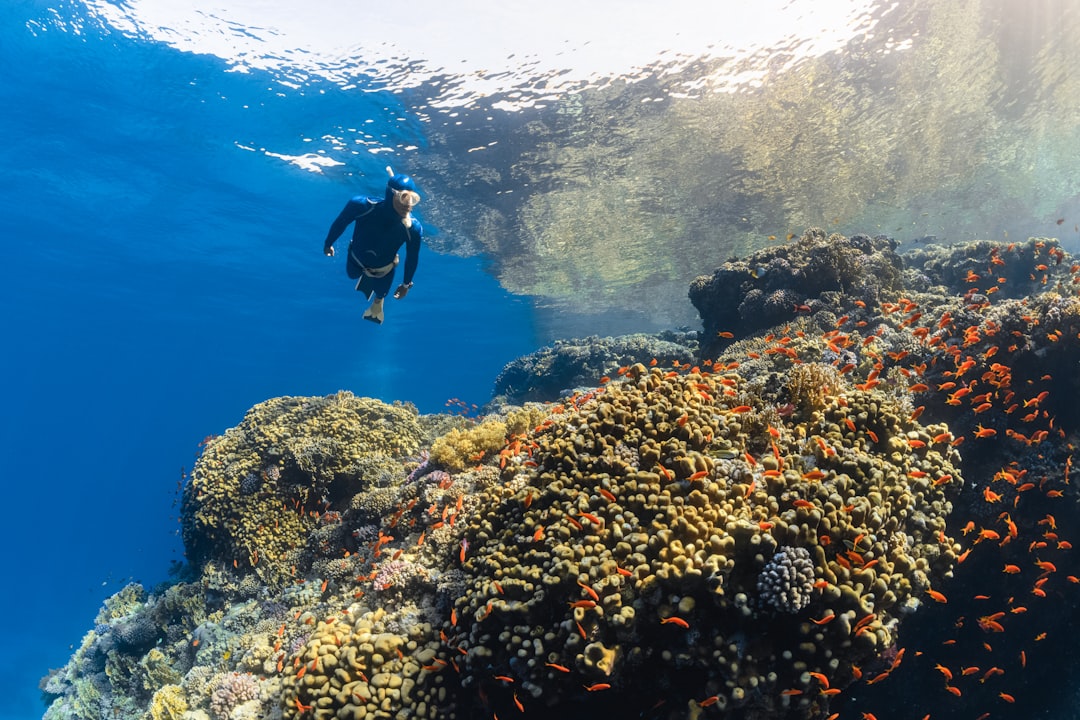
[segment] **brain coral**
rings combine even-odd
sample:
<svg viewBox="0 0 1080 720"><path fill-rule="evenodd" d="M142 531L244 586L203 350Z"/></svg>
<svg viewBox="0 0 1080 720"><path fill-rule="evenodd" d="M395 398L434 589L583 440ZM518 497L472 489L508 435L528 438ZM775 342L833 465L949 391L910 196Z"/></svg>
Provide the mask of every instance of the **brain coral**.
<svg viewBox="0 0 1080 720"><path fill-rule="evenodd" d="M504 469L504 483L489 490L477 505L489 509L471 519L462 566L469 588L455 604L457 624L443 628L463 655L457 659L465 686L480 690L500 715L517 704L644 708L675 693L685 700L715 696L713 711L738 708L811 714L829 700L814 692L817 672L841 686L852 679L852 665L869 660L894 644L900 615L915 608L930 584L951 572L958 548L945 534L946 518L962 483L954 466L956 451L941 439L941 429L921 427L890 397L840 384L812 412L782 418L771 405L743 390L737 373L664 372L636 365L627 378L573 404L532 435L532 462ZM808 596L778 611L770 582L759 583L762 573L774 571L788 556L805 558L791 575L811 582Z"/></svg>
<svg viewBox="0 0 1080 720"><path fill-rule="evenodd" d="M343 392L325 397L279 397L254 406L239 425L209 441L194 468L183 495L182 528L187 557L197 568L212 560L244 570L251 568L266 580L285 577L297 560L291 556L318 524L317 513L346 506L353 495L375 485L383 474L400 470L399 459L417 453L421 435L416 412L411 406L391 405Z"/></svg>

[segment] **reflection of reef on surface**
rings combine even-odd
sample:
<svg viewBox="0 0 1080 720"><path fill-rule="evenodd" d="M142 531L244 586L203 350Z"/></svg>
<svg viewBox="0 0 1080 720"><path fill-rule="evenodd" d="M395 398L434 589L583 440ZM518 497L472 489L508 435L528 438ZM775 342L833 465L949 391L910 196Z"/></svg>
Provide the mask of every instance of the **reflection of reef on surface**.
<svg viewBox="0 0 1080 720"><path fill-rule="evenodd" d="M1080 10L1074 3L1051 0L1037 12L1024 12L996 0L881 3L880 25L835 53L792 64L782 47L764 76L725 60L703 61L673 74L660 64L646 80L589 89L506 119L497 106L455 110L448 121L433 107L430 135L432 221L456 231L432 241L443 251L484 252L501 284L511 292L545 299L563 315L587 309L616 316L644 305L660 329L694 322L680 292L700 271L734 255L741 257L810 224L848 232L888 233L904 243L932 234L948 242L1058 230L1053 221L1064 216L1070 230L1077 221L1080 178L1074 150L1080 140L1080 77L1074 72L1073 43L1080 31ZM732 77L753 81L732 88ZM493 131L491 117L503 119Z"/></svg>
<svg viewBox="0 0 1080 720"><path fill-rule="evenodd" d="M901 258L886 239L830 237L811 229L799 240L724 266L693 284L706 329L699 354L683 336L592 339L552 347L508 366L501 396L480 419L432 415L343 393L323 398L278 398L254 407L237 427L208 442L184 491L182 523L188 559L184 579L149 593L133 584L109 599L68 665L47 677L48 720L125 717L180 720L382 718L597 717L819 718L842 707L887 716L871 702L897 688L942 684L934 663L956 670L945 694L974 717L1019 688L1015 657L1040 662L1031 641L1071 591L1075 563L1060 532L1076 515L1065 505L1077 426L1075 365L1080 357L1080 270L1052 239L928 249ZM794 305L769 324L739 308L766 280ZM978 675L969 654L1000 629ZM924 629L944 622L946 639Z"/></svg>

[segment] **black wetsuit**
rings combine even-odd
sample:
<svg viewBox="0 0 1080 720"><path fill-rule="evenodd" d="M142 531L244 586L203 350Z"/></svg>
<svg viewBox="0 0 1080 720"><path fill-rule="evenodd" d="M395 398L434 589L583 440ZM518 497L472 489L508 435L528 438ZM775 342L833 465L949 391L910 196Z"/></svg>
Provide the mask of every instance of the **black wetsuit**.
<svg viewBox="0 0 1080 720"><path fill-rule="evenodd" d="M421 222L412 217L408 229L389 198L381 201L365 196L356 196L350 200L331 226L323 247L330 248L341 235L350 223L354 223L353 236L349 246L346 267L348 277L359 280L356 288L370 297L373 292L376 298L384 298L390 291L396 270L391 270L381 277L373 277L364 273L365 269L376 270L394 263L401 245L406 245L403 282L407 285L411 283L417 267L422 236Z"/></svg>

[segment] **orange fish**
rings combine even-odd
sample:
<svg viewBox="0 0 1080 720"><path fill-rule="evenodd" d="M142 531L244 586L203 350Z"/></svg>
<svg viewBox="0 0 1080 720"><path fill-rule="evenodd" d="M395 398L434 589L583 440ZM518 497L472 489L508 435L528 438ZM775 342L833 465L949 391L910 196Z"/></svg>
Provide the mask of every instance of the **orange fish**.
<svg viewBox="0 0 1080 720"><path fill-rule="evenodd" d="M576 583L595 601L599 602L600 598L596 591L587 585L579 581Z"/></svg>
<svg viewBox="0 0 1080 720"><path fill-rule="evenodd" d="M689 628L689 623L685 620L678 617L673 616L661 619L661 624L674 624L682 628L687 629Z"/></svg>

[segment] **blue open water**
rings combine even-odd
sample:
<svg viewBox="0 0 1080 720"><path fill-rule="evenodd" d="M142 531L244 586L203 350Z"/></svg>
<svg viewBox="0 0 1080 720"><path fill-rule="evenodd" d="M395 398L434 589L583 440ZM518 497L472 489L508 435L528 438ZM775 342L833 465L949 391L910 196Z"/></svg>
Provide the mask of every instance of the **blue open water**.
<svg viewBox="0 0 1080 720"><path fill-rule="evenodd" d="M441 412L450 397L483 404L502 365L535 347L530 302L508 296L475 260L423 251L414 289L405 302L387 302L387 321L381 328L361 319L363 305L344 274L344 252L329 260L320 253L326 230L347 199L356 193L382 193L389 153L335 175L316 174L237 147L255 137L287 146L327 125L380 117L387 145L422 142L413 126L392 120L400 114L391 94L350 94L329 88L312 98L285 95L258 75L227 74L223 62L112 34L28 31L25 21L47 17L46 2L5 2L0 9L0 65L7 70L0 84L0 216L3 226L0 296L4 324L0 371L7 390L0 422L5 518L1 526L5 593L0 594L0 615L6 622L0 665L0 719L40 717L44 709L36 683L49 667L60 667L94 619L102 600L132 577L150 585L165 578L170 558L181 559L175 501L182 469L192 465L200 439L236 424L251 405L277 395L328 394L344 388L360 395L413 402L422 412ZM423 167L398 166L418 178L423 186Z"/></svg>

